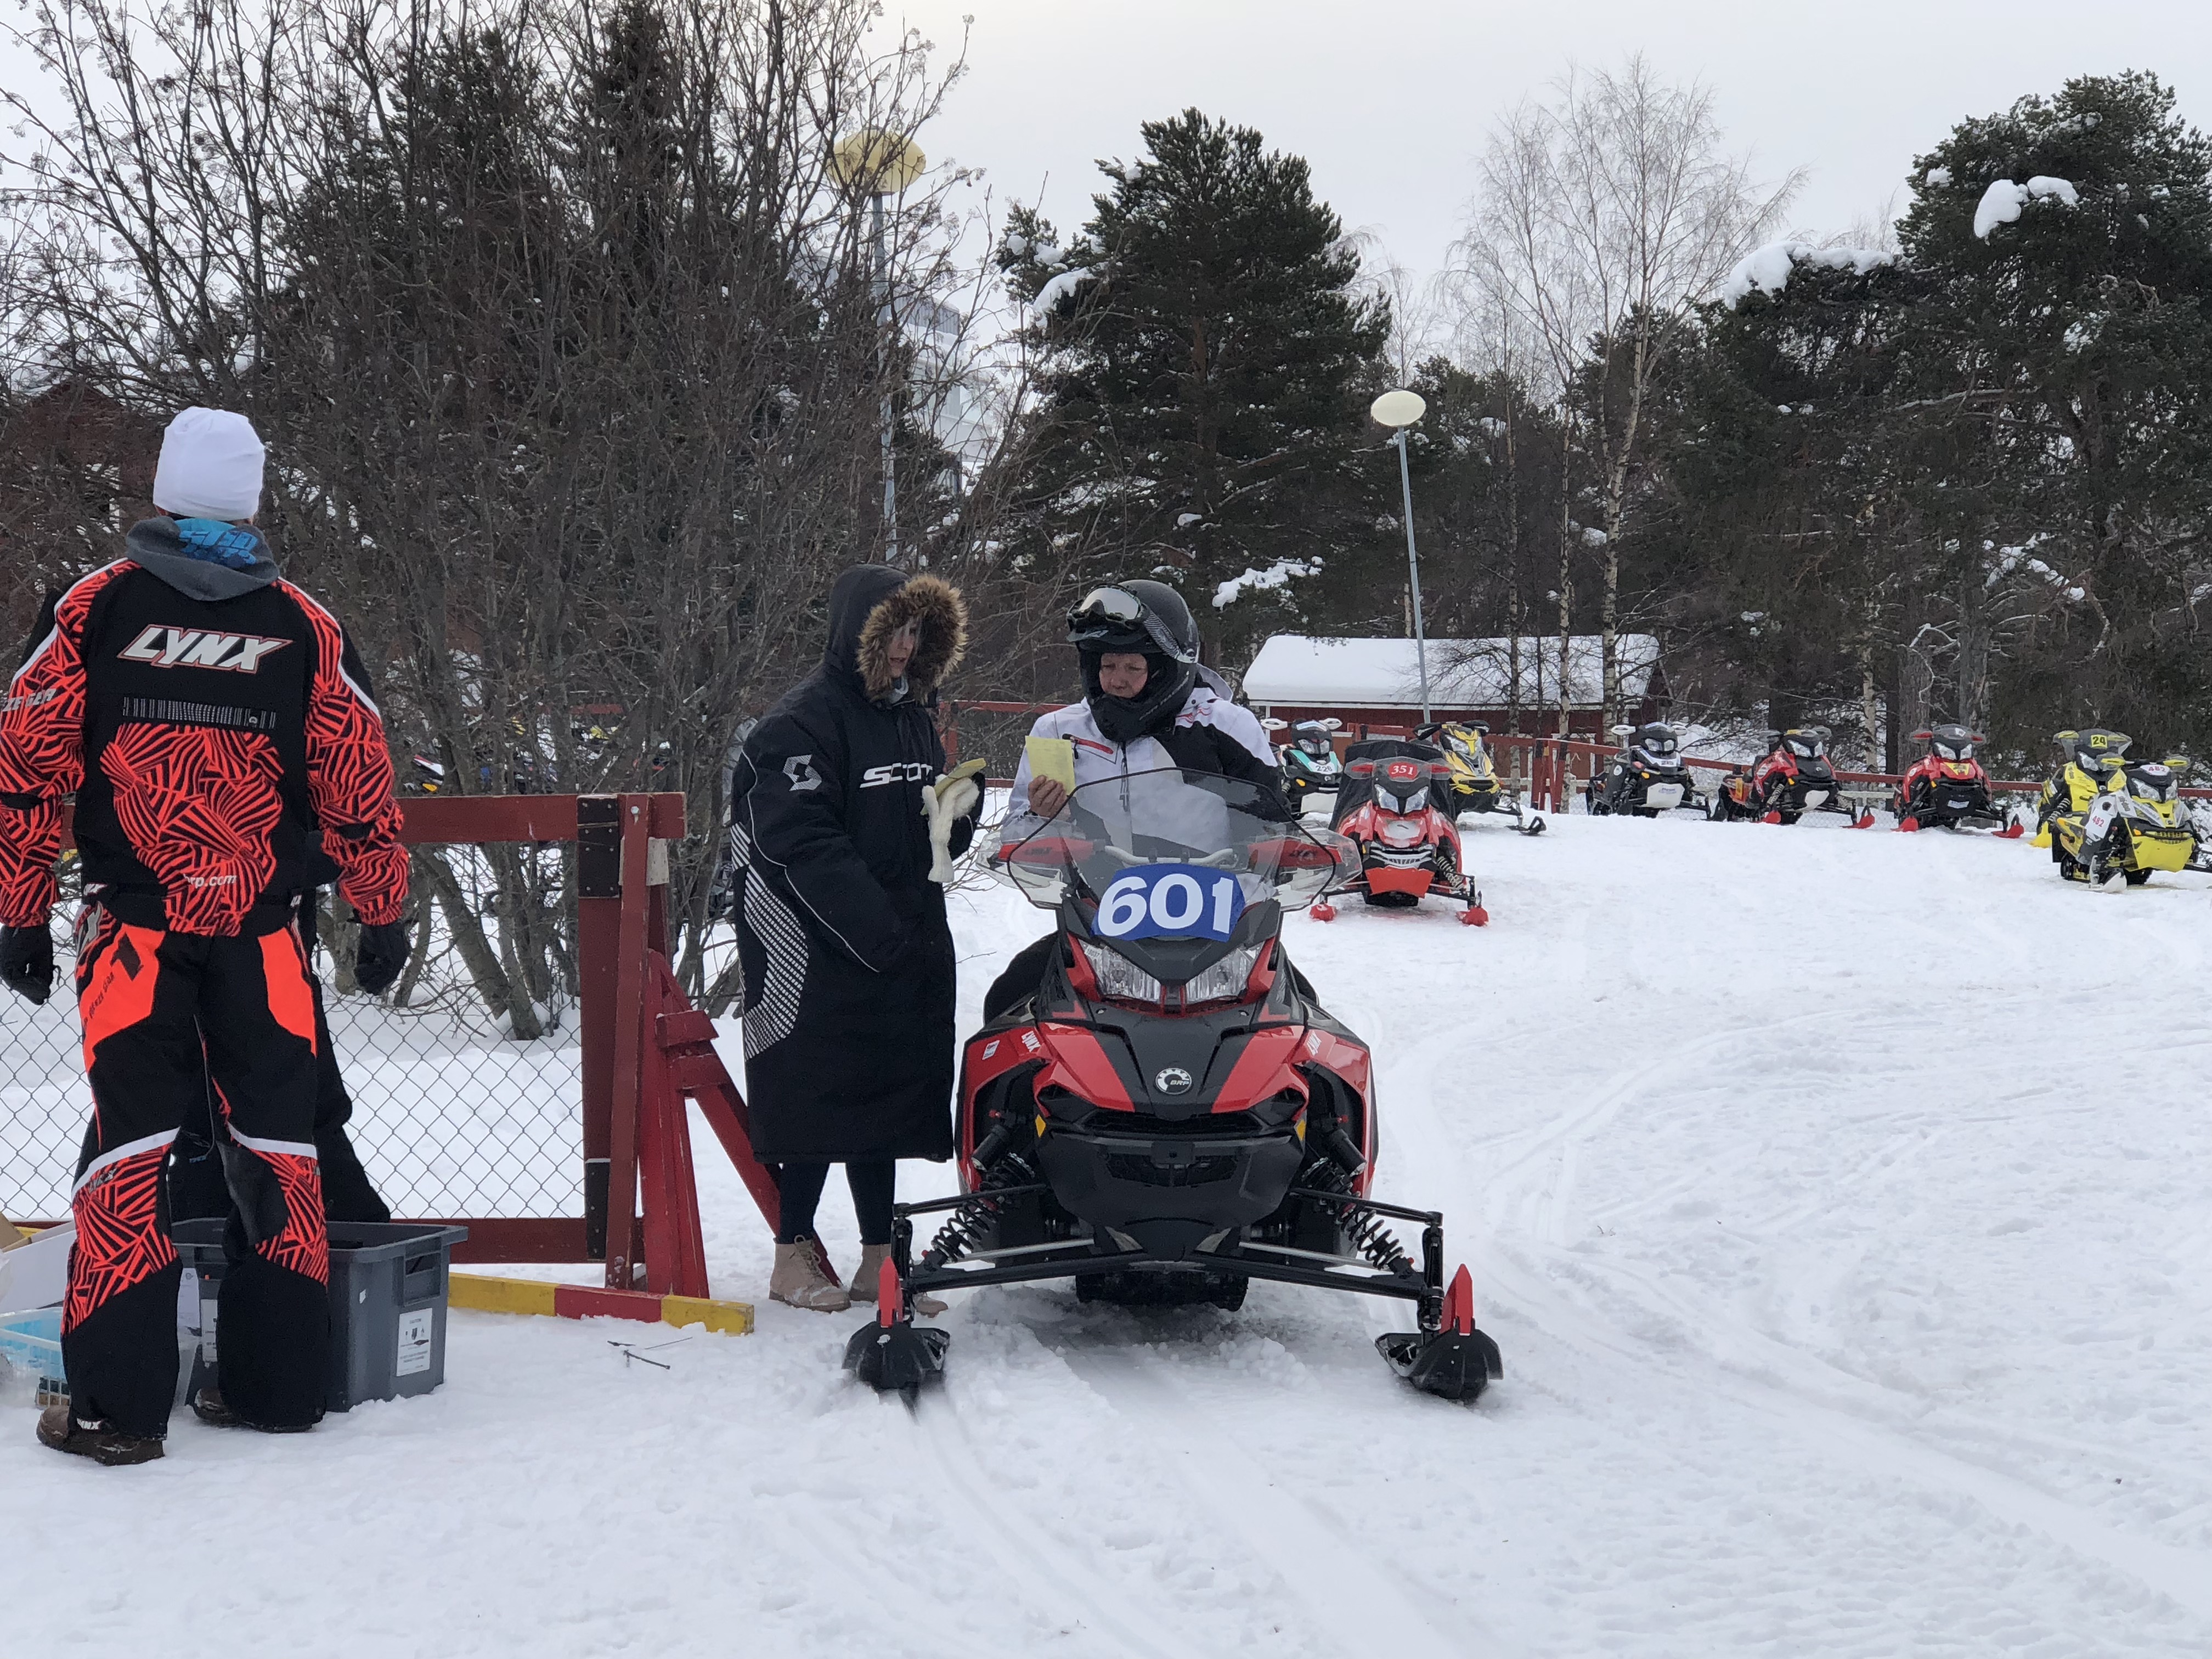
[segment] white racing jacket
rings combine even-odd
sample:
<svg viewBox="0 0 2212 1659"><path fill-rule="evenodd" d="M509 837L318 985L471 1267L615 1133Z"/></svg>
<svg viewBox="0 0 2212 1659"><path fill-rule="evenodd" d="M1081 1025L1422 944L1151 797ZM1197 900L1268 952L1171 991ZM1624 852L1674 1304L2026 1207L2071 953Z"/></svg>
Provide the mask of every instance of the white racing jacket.
<svg viewBox="0 0 2212 1659"><path fill-rule="evenodd" d="M1077 787L1109 779L1179 767L1239 777L1272 788L1278 786L1277 760L1264 729L1252 713L1201 684L1194 689L1164 739L1145 735L1127 746L1113 743L1099 728L1087 702L1079 702L1036 718L1030 736L1068 738L1073 744ZM1029 810L1030 766L1025 752L1015 775L1002 839L1010 844L1036 831L1043 822Z"/></svg>

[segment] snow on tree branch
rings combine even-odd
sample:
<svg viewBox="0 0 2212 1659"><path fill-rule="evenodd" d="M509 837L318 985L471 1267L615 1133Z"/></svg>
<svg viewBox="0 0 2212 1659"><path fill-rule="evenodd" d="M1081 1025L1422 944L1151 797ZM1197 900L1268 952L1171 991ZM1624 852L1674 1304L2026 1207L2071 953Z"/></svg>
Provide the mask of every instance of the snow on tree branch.
<svg viewBox="0 0 2212 1659"><path fill-rule="evenodd" d="M2079 193L2071 180L2047 175L2035 175L2021 185L2007 178L1993 181L1978 201L1972 227L1976 238L1986 240L1998 225L2017 221L2030 199L2057 199L2069 207L2078 205Z"/></svg>
<svg viewBox="0 0 2212 1659"><path fill-rule="evenodd" d="M1795 267L1801 263L1834 270L1849 270L1860 276L1895 262L1895 255L1882 249L1820 246L1802 242L1787 241L1768 244L1747 255L1732 268L1719 287L1719 295L1727 307L1732 310L1753 290L1775 295L1784 290Z"/></svg>

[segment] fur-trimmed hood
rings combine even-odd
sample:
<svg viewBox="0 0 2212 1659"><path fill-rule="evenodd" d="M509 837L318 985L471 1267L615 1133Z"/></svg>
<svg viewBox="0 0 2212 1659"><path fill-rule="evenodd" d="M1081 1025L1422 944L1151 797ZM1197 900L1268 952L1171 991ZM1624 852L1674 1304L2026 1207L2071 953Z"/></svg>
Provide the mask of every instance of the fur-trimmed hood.
<svg viewBox="0 0 2212 1659"><path fill-rule="evenodd" d="M939 576L909 575L890 566L874 564L850 568L837 579L830 600L830 632L823 660L830 669L852 678L872 702L885 700L897 689L888 664L890 642L896 633L910 621L920 621L921 632L906 677L906 696L919 702L929 698L961 660L966 641L967 617L964 603L957 589Z"/></svg>

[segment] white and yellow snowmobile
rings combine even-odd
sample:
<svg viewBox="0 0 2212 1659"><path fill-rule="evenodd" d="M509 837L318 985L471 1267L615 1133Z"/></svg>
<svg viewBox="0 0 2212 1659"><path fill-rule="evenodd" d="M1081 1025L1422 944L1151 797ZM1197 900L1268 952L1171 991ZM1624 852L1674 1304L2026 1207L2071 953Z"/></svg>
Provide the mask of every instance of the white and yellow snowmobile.
<svg viewBox="0 0 2212 1659"><path fill-rule="evenodd" d="M1546 826L1541 816L1524 812L1520 791L1504 785L1497 775L1493 757L1486 742L1487 725L1480 720L1431 722L1416 728L1416 739L1434 744L1443 750L1448 770L1437 802L1456 822L1463 814L1502 811L1510 816L1516 830L1527 835L1540 834Z"/></svg>
<svg viewBox="0 0 2212 1659"><path fill-rule="evenodd" d="M2038 806L2041 823L2036 843L2049 847L2063 878L2099 888L2118 873L2130 887L2145 884L2154 872L2180 871L2199 860L2200 847L2196 825L2180 795L2181 781L2191 763L2179 756L2162 761L2129 762L2125 757L2132 739L2126 734L2098 727L2057 734L2068 757L2044 790Z"/></svg>

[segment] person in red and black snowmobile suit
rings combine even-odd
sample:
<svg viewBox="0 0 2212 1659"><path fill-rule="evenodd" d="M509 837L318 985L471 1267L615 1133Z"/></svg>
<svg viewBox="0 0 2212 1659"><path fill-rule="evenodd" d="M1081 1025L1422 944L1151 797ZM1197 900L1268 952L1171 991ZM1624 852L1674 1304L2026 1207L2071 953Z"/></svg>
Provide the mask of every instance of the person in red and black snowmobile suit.
<svg viewBox="0 0 2212 1659"><path fill-rule="evenodd" d="M154 495L163 516L135 526L119 557L61 594L49 629L14 677L0 724L0 978L34 1002L50 995L54 963L48 924L67 796L87 889L77 928L76 991L94 1104L71 1201L76 1225L61 1340L73 1399L41 1416L38 1436L47 1445L114 1464L159 1456L176 1382L175 1304L181 1267L167 1232L161 1171L179 1126L214 1082L225 1134L221 1149L232 1200L217 1386L192 1402L203 1419L275 1431L304 1430L321 1417L328 1373L327 1243L313 1133L318 1055L313 1006L295 910L318 847L364 925L358 978L372 990L389 983L404 959L407 859L381 720L357 653L329 611L280 576L257 529L263 450L243 416L194 408L166 432Z"/></svg>
<svg viewBox="0 0 2212 1659"><path fill-rule="evenodd" d="M317 909L317 889L335 885L342 873L318 845L307 848L310 884L301 902L301 935L307 945L311 969L307 979L314 1003L317 1086L313 1129L327 1221L388 1224L392 1213L363 1166L348 1131L355 1106L339 1066L330 1033L319 975L311 969L318 945L312 919ZM224 1218L230 1210L230 1193L220 1150L222 1137L216 1087L210 1078L197 1109L188 1112L171 1151L165 1177L170 1222ZM21 656L20 666L52 632L61 595L50 592Z"/></svg>
<svg viewBox="0 0 2212 1659"><path fill-rule="evenodd" d="M1037 718L1030 736L1071 742L1077 787L1104 779L1170 768L1237 779L1262 789L1265 811L1287 823L1295 819L1272 746L1257 717L1231 699L1227 684L1200 662L1200 641L1195 622L1180 593L1156 580L1134 580L1093 590L1069 615L1069 640L1077 650L1085 698ZM1009 846L1063 811L1069 795L1055 781L1033 779L1026 751L1014 777L1002 841ZM1061 935L1056 929L1017 953L985 995L984 1018L993 1019L1037 989Z"/></svg>

